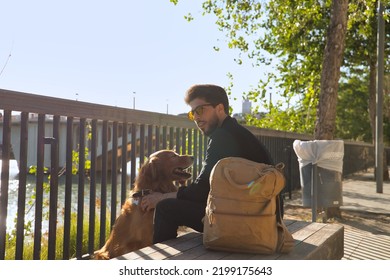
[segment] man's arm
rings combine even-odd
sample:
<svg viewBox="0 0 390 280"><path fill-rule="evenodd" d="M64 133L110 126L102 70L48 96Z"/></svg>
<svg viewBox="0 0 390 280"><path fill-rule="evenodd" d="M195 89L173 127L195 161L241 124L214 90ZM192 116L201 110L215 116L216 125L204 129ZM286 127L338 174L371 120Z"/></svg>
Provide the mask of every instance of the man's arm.
<svg viewBox="0 0 390 280"><path fill-rule="evenodd" d="M176 198L177 194L177 192L163 193L162 193L157 192L153 193L143 197L141 201L141 207L144 211L148 211L156 208L157 203L164 199L171 198Z"/></svg>
<svg viewBox="0 0 390 280"><path fill-rule="evenodd" d="M210 183L209 183L211 171L215 165L220 159L231 156L239 156L239 149L238 144L235 140L228 132L223 129L217 129L211 137L208 142L205 159L202 169L198 176L193 183L188 186L184 187L180 187L178 193L177 198L182 199L200 202L201 203L206 203L207 199L210 189Z"/></svg>

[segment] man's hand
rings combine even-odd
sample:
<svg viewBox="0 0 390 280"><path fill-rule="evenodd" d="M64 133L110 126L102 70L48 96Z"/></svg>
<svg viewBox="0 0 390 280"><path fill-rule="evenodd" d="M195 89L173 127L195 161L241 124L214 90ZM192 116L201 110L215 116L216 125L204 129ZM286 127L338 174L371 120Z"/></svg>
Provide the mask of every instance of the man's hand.
<svg viewBox="0 0 390 280"><path fill-rule="evenodd" d="M143 197L141 201L141 208L145 211L149 211L155 209L157 203L164 199L169 198L176 198L176 192L168 193L162 194L164 193L155 192L153 193Z"/></svg>

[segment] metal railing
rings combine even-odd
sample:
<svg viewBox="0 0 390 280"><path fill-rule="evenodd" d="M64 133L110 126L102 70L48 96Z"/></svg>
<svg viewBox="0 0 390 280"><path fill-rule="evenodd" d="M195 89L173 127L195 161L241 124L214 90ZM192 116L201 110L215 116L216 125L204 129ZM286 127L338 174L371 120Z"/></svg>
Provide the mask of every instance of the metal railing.
<svg viewBox="0 0 390 280"><path fill-rule="evenodd" d="M119 208L125 200L135 178L137 170L148 155L160 149L174 149L181 154L191 154L195 156L193 171L194 178L202 166L207 139L197 131L195 124L183 117L100 105L48 97L0 89L0 136L1 174L0 197L0 259L25 259L26 244L32 244L32 259L55 259L86 258L103 245L108 233L116 218ZM287 181L287 189L291 197L291 190L300 188L299 170L297 158L292 148L292 144L295 139L310 140L310 136L292 133L248 127L268 148L275 163L284 161ZM373 166L374 158L374 150L371 144L345 142L344 175ZM17 202L15 223L12 227L8 226L10 221L9 208L11 191L15 192ZM15 189L11 190L10 165L11 160L16 160L18 164L18 175ZM34 175L29 175L29 162L32 157L36 161ZM34 215L28 212L31 207L33 203Z"/></svg>

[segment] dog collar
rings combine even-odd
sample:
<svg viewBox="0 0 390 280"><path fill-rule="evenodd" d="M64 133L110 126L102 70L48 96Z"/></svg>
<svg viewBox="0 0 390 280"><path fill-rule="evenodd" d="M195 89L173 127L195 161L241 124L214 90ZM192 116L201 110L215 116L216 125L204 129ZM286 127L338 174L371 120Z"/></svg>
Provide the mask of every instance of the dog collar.
<svg viewBox="0 0 390 280"><path fill-rule="evenodd" d="M133 193L132 198L141 198L152 193L152 190L150 189L143 189L137 192Z"/></svg>
<svg viewBox="0 0 390 280"><path fill-rule="evenodd" d="M132 203L135 205L139 205L140 201L142 198L143 197L152 193L152 190L150 189L143 189L139 191L132 194Z"/></svg>

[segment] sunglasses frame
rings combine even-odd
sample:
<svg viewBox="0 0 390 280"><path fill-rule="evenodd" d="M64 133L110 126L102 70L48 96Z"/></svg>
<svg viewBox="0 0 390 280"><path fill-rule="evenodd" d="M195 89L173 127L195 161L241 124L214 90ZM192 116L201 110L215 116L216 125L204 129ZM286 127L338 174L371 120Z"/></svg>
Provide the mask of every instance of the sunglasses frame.
<svg viewBox="0 0 390 280"><path fill-rule="evenodd" d="M197 106L195 109L194 109L188 112L187 115L188 119L193 121L195 118L195 113L199 115L200 116L202 115L204 111L204 107L209 106L211 106L215 107L216 105L211 103L208 103Z"/></svg>

